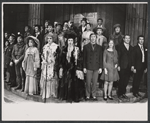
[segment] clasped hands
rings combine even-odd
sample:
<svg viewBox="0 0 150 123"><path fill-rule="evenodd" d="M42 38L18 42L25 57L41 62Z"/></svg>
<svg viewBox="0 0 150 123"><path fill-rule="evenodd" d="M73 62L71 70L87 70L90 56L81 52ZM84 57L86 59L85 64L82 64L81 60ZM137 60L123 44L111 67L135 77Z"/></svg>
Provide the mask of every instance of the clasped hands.
<svg viewBox="0 0 150 123"><path fill-rule="evenodd" d="M101 67L98 71L99 75L100 73L101 75L102 71ZM83 70L84 73L87 73L87 69L85 67Z"/></svg>

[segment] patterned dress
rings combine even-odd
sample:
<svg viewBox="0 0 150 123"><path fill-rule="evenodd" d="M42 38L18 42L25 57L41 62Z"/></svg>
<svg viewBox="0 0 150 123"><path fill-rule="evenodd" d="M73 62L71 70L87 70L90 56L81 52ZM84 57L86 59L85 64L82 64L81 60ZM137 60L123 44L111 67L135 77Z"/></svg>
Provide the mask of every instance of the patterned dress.
<svg viewBox="0 0 150 123"><path fill-rule="evenodd" d="M39 52L37 48L35 47L29 47L26 51L24 61L23 59L22 65L24 72L25 70L26 75L25 86L25 90L23 91L31 95L36 94L37 94L38 90L38 85L36 77L37 79L37 68L41 67L40 66L40 63Z"/></svg>
<svg viewBox="0 0 150 123"><path fill-rule="evenodd" d="M52 45L47 44L43 47L42 62L41 71L42 69L40 83L40 88L41 90L40 95L42 95L43 100L45 97L48 98L52 96L55 97L57 97L57 88L56 90L57 85L57 81L55 81L54 77L56 76L54 71L55 69L56 58L55 55L58 48L58 45L54 43L50 44Z"/></svg>

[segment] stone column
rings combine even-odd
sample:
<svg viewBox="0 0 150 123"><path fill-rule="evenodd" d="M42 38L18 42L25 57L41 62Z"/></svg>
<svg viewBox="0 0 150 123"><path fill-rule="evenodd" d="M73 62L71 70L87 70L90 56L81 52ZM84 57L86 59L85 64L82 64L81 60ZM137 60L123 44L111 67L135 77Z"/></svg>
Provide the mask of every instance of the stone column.
<svg viewBox="0 0 150 123"><path fill-rule="evenodd" d="M42 24L43 26L44 12L44 5L42 4L30 4L29 7L29 15L28 22L29 26L33 27L35 24L40 24L38 25Z"/></svg>
<svg viewBox="0 0 150 123"><path fill-rule="evenodd" d="M125 29L125 33L130 35L131 37L131 45L134 46L137 44L137 36L140 35L144 35L146 39L145 42L145 46L147 43L147 30L148 26L146 28L146 25L148 25L147 15L147 4L128 4L126 10L126 20Z"/></svg>

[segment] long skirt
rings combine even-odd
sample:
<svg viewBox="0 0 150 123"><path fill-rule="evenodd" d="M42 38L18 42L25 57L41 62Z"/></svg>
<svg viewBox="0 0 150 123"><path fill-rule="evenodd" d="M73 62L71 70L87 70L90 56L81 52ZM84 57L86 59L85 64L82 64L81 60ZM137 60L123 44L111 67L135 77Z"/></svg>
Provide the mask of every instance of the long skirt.
<svg viewBox="0 0 150 123"><path fill-rule="evenodd" d="M37 94L38 94L38 85L37 81L35 77L27 76L26 75L25 88L24 92L25 92L30 95Z"/></svg>
<svg viewBox="0 0 150 123"><path fill-rule="evenodd" d="M56 78L52 78L52 79L46 82L45 78L42 76L41 75L40 86L40 90L41 88L40 94L42 97L43 100L45 97L48 98L52 97L56 98L57 96L57 89L58 85L57 80Z"/></svg>

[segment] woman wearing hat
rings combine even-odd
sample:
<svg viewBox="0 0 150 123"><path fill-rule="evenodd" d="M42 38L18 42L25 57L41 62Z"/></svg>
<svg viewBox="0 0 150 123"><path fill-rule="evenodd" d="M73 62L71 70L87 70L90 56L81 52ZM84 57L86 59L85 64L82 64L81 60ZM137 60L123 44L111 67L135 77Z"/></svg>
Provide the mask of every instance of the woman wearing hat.
<svg viewBox="0 0 150 123"><path fill-rule="evenodd" d="M13 61L15 64L16 78L17 83L17 87L14 89L20 89L22 88L21 92L22 91L24 90L24 73L22 67L22 62L24 58L25 46L26 48L23 38L24 37L20 34L21 35L18 35L17 39L17 43L18 44L14 45L12 53L12 57Z"/></svg>
<svg viewBox="0 0 150 123"><path fill-rule="evenodd" d="M111 35L111 39L115 40L114 41L114 45L116 46L116 50L118 51L118 46L121 45L119 44L123 42L123 36L121 32L121 25L120 24L116 24L113 26L114 30L113 34Z"/></svg>
<svg viewBox="0 0 150 123"><path fill-rule="evenodd" d="M63 50L61 55L60 68L59 72L59 76L61 79L60 78L59 93L59 99L64 100L66 100L68 102L77 101L76 98L76 93L75 93L77 88L76 81L75 83L76 71L76 67L77 63L78 55L79 48L75 46L75 40L76 36L75 33L71 32L68 32L66 36L67 38L66 46Z"/></svg>
<svg viewBox="0 0 150 123"><path fill-rule="evenodd" d="M45 46L44 44L42 55L42 64L41 68L42 72L41 73L40 86L41 92L40 90L40 95L42 95L43 100L44 98L48 98L52 96L55 97L57 97L57 92L56 85L57 87L57 83L56 80L54 84L54 77L56 77L56 73L57 69L56 67L58 56L59 48L57 44L53 42L53 36L52 34L48 34L45 36L45 40L47 44Z"/></svg>
<svg viewBox="0 0 150 123"><path fill-rule="evenodd" d="M30 95L37 94L39 93L37 93L38 91L38 85L36 77L37 79L37 68L41 67L40 66L40 61L38 48L37 48L39 44L39 40L33 36L29 36L26 38L26 42L28 46L27 50L26 50L24 59L22 63L23 70L24 70L26 75L25 86L24 92Z"/></svg>

